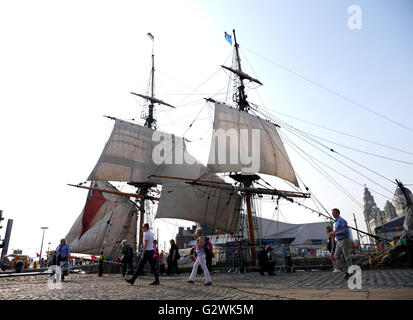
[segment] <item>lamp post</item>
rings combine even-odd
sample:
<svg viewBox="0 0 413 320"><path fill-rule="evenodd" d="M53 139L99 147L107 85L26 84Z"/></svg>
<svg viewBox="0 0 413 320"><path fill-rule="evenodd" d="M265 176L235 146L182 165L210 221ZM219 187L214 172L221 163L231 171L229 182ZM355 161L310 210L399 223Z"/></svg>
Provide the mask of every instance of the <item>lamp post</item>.
<svg viewBox="0 0 413 320"><path fill-rule="evenodd" d="M42 231L43 229L43 234L42 239L40 251L39 263L40 265L40 262L42 254L43 242L44 238L45 230L49 228L47 227L41 227Z"/></svg>

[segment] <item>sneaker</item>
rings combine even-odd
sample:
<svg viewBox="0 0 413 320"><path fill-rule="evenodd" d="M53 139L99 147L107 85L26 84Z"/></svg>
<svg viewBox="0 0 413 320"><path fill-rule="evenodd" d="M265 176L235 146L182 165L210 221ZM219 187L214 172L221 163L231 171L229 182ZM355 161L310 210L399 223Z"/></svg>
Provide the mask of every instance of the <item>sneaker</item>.
<svg viewBox="0 0 413 320"><path fill-rule="evenodd" d="M132 285L135 283L130 279L126 279L124 280Z"/></svg>
<svg viewBox="0 0 413 320"><path fill-rule="evenodd" d="M186 282L193 284L194 282L195 281L189 280Z"/></svg>
<svg viewBox="0 0 413 320"><path fill-rule="evenodd" d="M160 282L156 280L151 283L149 284L152 285L160 285Z"/></svg>
<svg viewBox="0 0 413 320"><path fill-rule="evenodd" d="M341 272L337 269L334 269L333 271L334 273L339 272Z"/></svg>
<svg viewBox="0 0 413 320"><path fill-rule="evenodd" d="M209 282L205 282L207 283L204 283L204 285L211 285L213 283Z"/></svg>

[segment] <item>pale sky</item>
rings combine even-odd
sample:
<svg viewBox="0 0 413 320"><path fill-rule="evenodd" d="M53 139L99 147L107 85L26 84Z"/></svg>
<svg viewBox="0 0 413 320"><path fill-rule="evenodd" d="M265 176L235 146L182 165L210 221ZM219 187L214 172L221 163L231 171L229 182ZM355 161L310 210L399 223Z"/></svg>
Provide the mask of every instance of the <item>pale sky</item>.
<svg viewBox="0 0 413 320"><path fill-rule="evenodd" d="M232 47L224 40L224 32L231 32L235 27L242 54L243 70L265 84L257 90L259 97L251 91L249 99L291 126L326 139L379 155L413 163L412 155L360 141L287 117L281 113L406 151L413 152L412 112L413 54L412 31L413 4L408 1L101 1L0 1L0 206L6 218L15 220L9 250L20 249L31 256L40 251L41 226L47 226L43 252L50 241L54 248L67 233L84 206L87 192L69 187L67 183L84 182L96 163L114 123L101 115L109 115L124 119L139 119L144 104L129 91L146 93L150 70L152 43L146 33L151 32L155 37L156 81L155 96L178 107L175 111L159 107L156 115L160 130L183 135L193 142L188 144L189 151L205 162L208 156L212 106L205 107L202 98L218 93L217 99L226 99L223 94L228 83L227 73L220 69L221 64L231 65ZM362 209L337 189L286 145L291 161L298 174L328 210L336 206L342 210L342 216L353 226L352 214L355 213L361 229L365 230ZM394 162L353 151L324 141L327 146L393 181L397 178L408 184L413 184L412 165ZM309 154L343 174L384 194L386 198L372 193L381 210L390 193L323 154L282 128L281 132ZM283 205L280 220L295 223L324 221L315 214ZM364 188L326 169L358 202L362 203ZM362 11L362 30L350 30L346 22L351 15L346 10L352 5L359 5ZM155 228L160 228L160 244L175 237L177 220L166 223L155 222ZM394 191L394 184L352 163L347 163L385 188ZM405 129L313 84L318 84L409 128ZM271 218L274 206L267 202L262 208L262 216ZM289 188L284 182L265 177L280 188ZM197 125L187 131L188 125L199 114ZM7 219L0 234L3 239Z"/></svg>

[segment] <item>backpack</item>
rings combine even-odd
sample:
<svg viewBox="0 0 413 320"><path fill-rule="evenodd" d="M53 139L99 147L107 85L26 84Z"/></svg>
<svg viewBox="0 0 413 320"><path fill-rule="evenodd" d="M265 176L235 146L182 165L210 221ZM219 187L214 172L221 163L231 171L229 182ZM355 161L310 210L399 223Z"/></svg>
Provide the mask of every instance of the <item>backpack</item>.
<svg viewBox="0 0 413 320"><path fill-rule="evenodd" d="M179 250L180 249L176 248L176 255L175 256L176 260L180 259L181 255L180 256Z"/></svg>
<svg viewBox="0 0 413 320"><path fill-rule="evenodd" d="M207 245L207 243L208 242L204 241L203 248L206 256L212 256L212 253L210 249Z"/></svg>

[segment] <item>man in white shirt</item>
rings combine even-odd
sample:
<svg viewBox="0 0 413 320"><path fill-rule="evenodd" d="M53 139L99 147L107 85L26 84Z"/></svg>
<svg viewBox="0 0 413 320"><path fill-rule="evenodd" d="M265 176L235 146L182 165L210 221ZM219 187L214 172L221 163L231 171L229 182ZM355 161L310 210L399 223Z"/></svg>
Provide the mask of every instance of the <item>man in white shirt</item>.
<svg viewBox="0 0 413 320"><path fill-rule="evenodd" d="M141 258L135 271L134 275L129 279L125 279L125 281L133 285L135 281L138 276L142 272L145 265L146 261L149 261L150 266L153 273L155 277L155 281L149 284L152 285L160 285L159 279L159 275L157 270L155 267L155 263L153 257L154 253L154 249L153 244L154 238L153 234L149 230L149 224L145 223L143 227L144 235L143 239L144 245L142 252Z"/></svg>

